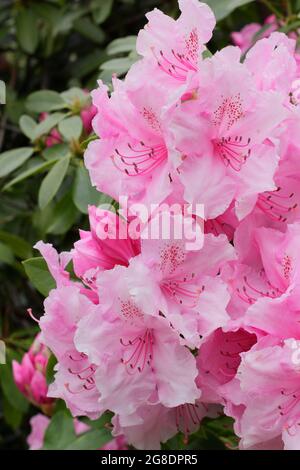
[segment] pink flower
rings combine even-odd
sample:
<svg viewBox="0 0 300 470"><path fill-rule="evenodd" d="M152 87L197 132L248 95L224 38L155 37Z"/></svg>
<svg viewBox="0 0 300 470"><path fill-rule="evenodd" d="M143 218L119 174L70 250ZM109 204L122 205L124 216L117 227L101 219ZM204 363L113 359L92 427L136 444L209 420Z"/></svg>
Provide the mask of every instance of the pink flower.
<svg viewBox="0 0 300 470"><path fill-rule="evenodd" d="M119 451L123 450L127 450L127 443L125 437L121 435L113 439L102 447L101 450L106 450L110 451L111 450L115 451L119 450Z"/></svg>
<svg viewBox="0 0 300 470"><path fill-rule="evenodd" d="M83 125L84 130L87 135L91 134L93 129L92 128L92 121L95 116L97 112L97 110L95 106L91 105L81 110L80 114Z"/></svg>
<svg viewBox="0 0 300 470"><path fill-rule="evenodd" d="M166 241L162 233L157 240L143 239L142 231L141 257L135 259L131 266L138 273L139 285L142 293L144 293L142 284L153 289L153 295L149 297L145 295L147 306L152 305L153 311L160 309L181 337L183 343L192 348L199 346L201 339L210 334L213 330L226 324L228 317L226 310L226 306L229 300L226 284L219 278L218 274L226 262L235 258L234 251L224 235L217 237L209 234L204 236L204 244L202 248L193 251L187 249L187 238L176 239L176 231L180 226L184 227L184 219L179 215L171 215L167 212L162 211L150 221L145 230L156 233L158 227L162 227L164 218L170 215L171 227L175 228ZM143 267L139 267L139 260L143 262Z"/></svg>
<svg viewBox="0 0 300 470"><path fill-rule="evenodd" d="M15 382L19 390L24 394L26 398L36 406L40 407L46 412L50 411L53 401L53 399L47 397L48 388L46 380L46 372L48 360L50 352L45 345L41 343L41 336L38 334L28 352L24 355L20 364L16 361L12 361L13 374Z"/></svg>
<svg viewBox="0 0 300 470"><path fill-rule="evenodd" d="M234 428L242 449L299 449L300 400L299 375L300 351L300 255L300 167L299 163L300 107L299 57L295 54L295 39L275 31L280 25L273 16L265 21L271 26L261 33L264 38L254 44L260 25L252 24L232 36L241 48L228 46L207 59L203 53L215 23L211 9L196 0L179 0L181 15L176 21L156 9L147 15L148 23L138 36L137 50L142 57L129 71L124 82L114 77L112 92L101 82L92 95L94 108L84 109L81 114L86 130L91 121L98 139L90 143L85 154L85 163L94 186L119 202L119 214L89 207L89 230L82 231L71 252L58 254L50 244L37 243L56 285L44 302L44 314L39 321L42 333L41 340L57 358L54 381L49 388L48 397L64 399L73 416L99 417L106 409L115 414L112 421L114 440L105 449L120 449L129 444L138 449L155 449L181 431L185 444L190 434L197 431L204 416L216 417L221 409L235 420ZM127 196L129 215L124 216L125 200ZM29 368L23 376L15 366L22 384ZM203 205L204 213L199 216L198 205Z"/></svg>
<svg viewBox="0 0 300 470"><path fill-rule="evenodd" d="M200 70L188 86L190 90L194 90L192 99L183 100L171 117L171 126L175 139L176 148L180 149L182 156L182 163L178 168L179 178L185 189L184 198L189 202L204 204L206 219L214 219L225 212L236 198L236 204L246 204L253 208L253 200L259 192L275 189L273 177L278 164L278 158L275 146L266 140L286 116L281 94L273 91L259 91L253 78L245 65L240 63L240 53L238 48L227 47L210 59L205 60ZM270 115L270 106L277 111ZM237 212L238 218L244 217L243 213Z"/></svg>
<svg viewBox="0 0 300 470"><path fill-rule="evenodd" d="M65 272L65 267L71 256L70 252L58 255L52 245L39 242L36 246L44 256L49 269L57 284L57 288L51 291L44 304L45 312L38 322L42 332L42 339L59 361L55 367L55 380L49 387L48 396L55 398L61 398L65 400L67 405L74 416L85 415L95 419L102 413L98 403L99 395L94 385L94 377L95 367L80 350L75 349L74 338L80 319L95 309L99 299L90 288L86 288L79 282L70 281L69 273Z"/></svg>
<svg viewBox="0 0 300 470"><path fill-rule="evenodd" d="M189 435L195 432L199 429L203 418L207 416L212 417L217 417L220 411L220 407L212 405L206 405L199 400L194 404L184 404L174 408L168 408L161 405L145 405L138 409L135 414L124 418L117 415L112 419L113 429L113 435L124 435L127 441L137 449L148 450L153 450L160 449L161 442L166 442L179 432L183 433L183 440L184 444L188 444Z"/></svg>
<svg viewBox="0 0 300 470"><path fill-rule="evenodd" d="M202 345L199 350L197 358L197 362L199 373L197 380L198 387L202 390L202 397L203 401L211 403L225 403L223 385L229 383L234 380L238 370L241 361L242 353L249 350L256 342L256 338L255 334L249 332L242 328L230 326L224 331L220 328L215 330L210 336Z"/></svg>
<svg viewBox="0 0 300 470"><path fill-rule="evenodd" d="M162 13L160 10L156 9L146 15L148 22L143 30L140 31L137 41L137 52L149 60L150 64L149 73L158 74L159 80L165 80L168 85L174 85L178 86L187 79L188 75L197 71L202 59L202 53L205 49L204 45L211 39L212 34L216 21L213 12L207 5L196 0L179 0L179 6L181 11L181 15L177 21Z"/></svg>
<svg viewBox="0 0 300 470"><path fill-rule="evenodd" d="M234 45L239 46L242 52L244 53L248 51L253 44L253 41L256 34L260 31L262 27L260 24L256 23L251 23L242 28L239 32L235 32L231 33L231 38Z"/></svg>
<svg viewBox="0 0 300 470"><path fill-rule="evenodd" d="M205 221L205 233L211 233L217 236L221 234L225 234L230 242L234 237L235 229L239 226L239 222L236 216L233 202L230 207L221 215L213 219L208 219L210 220Z"/></svg>
<svg viewBox="0 0 300 470"><path fill-rule="evenodd" d="M107 87L100 82L98 90L92 93L94 105L98 108L98 113L93 122L94 129L100 138L90 143L85 154L85 164L89 171L92 183L96 186L98 190L108 194L116 200L123 195L128 195L130 202L159 203L167 198L172 192L172 182L176 177L175 173L176 167L170 162L170 155L175 162L178 155L173 145L173 137L169 131L164 113L164 106L167 102L168 91L165 87L157 88L153 82L143 82L143 65L139 63L133 69L137 76L141 76L141 80L128 80L123 83L114 78L114 90L109 99L107 95Z"/></svg>
<svg viewBox="0 0 300 470"><path fill-rule="evenodd" d="M120 286L124 268L114 268L115 274L111 272L104 273L103 277L109 274L114 280L115 299L113 307L95 315L90 315L81 321L76 336L76 345L78 349L83 351L97 367L95 375L95 382L100 394L99 404L104 409L109 409L115 413L122 415L129 415L135 412L137 408L146 403L159 402L168 407L173 407L188 402L192 403L201 395L195 384L196 372L195 359L188 349L180 345L178 337L170 328L167 321L163 317L146 314L135 304L125 286ZM179 374L182 380L179 385L177 379Z"/></svg>
<svg viewBox="0 0 300 470"><path fill-rule="evenodd" d="M58 144L63 142L62 136L61 135L59 131L55 128L54 127L46 137L45 139L45 143L46 147L51 147ZM41 113L39 119L41 120L39 121L44 121L49 115L50 114L43 112L45 113Z"/></svg>
<svg viewBox="0 0 300 470"><path fill-rule="evenodd" d="M231 38L233 42L236 46L239 46L243 53L247 52L254 44L258 40L269 36L272 32L277 30L279 25L278 26L277 21L275 15L272 15L265 19L264 26L257 23L253 23L249 24L242 28L239 32L235 32L231 33Z"/></svg>
<svg viewBox="0 0 300 470"><path fill-rule="evenodd" d="M272 90L284 92L287 98L292 86L293 81L297 78L297 64L295 58L295 47L296 43L294 39L290 39L284 33L274 32L268 38L258 41L247 54L245 61L246 66L251 72L256 81L258 88L262 90Z"/></svg>
<svg viewBox="0 0 300 470"><path fill-rule="evenodd" d="M292 345L294 341L288 340L283 343L270 345L259 346L244 354L238 373L238 379L241 389L240 399L244 409L239 419L239 434L242 438L240 445L242 449L254 447L277 440L277 449L283 447L282 438L286 449L295 449L299 450L300 446L297 440L299 424L299 366L295 365L292 360L293 350Z"/></svg>
<svg viewBox="0 0 300 470"><path fill-rule="evenodd" d="M292 298L293 292L299 281L297 248L300 230L300 223L288 225L286 233L270 228L264 227L265 218L245 220L236 231L235 244L239 254L238 261L231 262L222 273L222 277L226 280L231 292L231 299L228 306L228 312L235 318L244 316L245 324L249 324L248 316L255 318L256 328L265 321L261 309L275 308L279 302L278 309L281 302Z"/></svg>
<svg viewBox="0 0 300 470"><path fill-rule="evenodd" d="M50 418L49 418L42 414L37 414L30 419L31 431L27 438L27 443L30 450L39 450L43 447L45 435L47 429L50 423Z"/></svg>
<svg viewBox="0 0 300 470"><path fill-rule="evenodd" d="M67 286L52 290L45 302L45 313L41 318L39 323L42 333L44 341L59 361L55 368L56 373L54 382L49 387L48 395L51 397L64 399L67 405L74 416L86 415L94 419L100 415L102 411L98 402L99 398L99 394L94 383L94 377L96 366L88 360L87 356L77 349L74 342L74 337L76 333L80 319L96 309L94 303L90 301L86 295L82 294L77 286Z"/></svg>
<svg viewBox="0 0 300 470"><path fill-rule="evenodd" d="M111 269L116 265L128 265L131 258L140 253L140 241L130 238L128 231L128 224L115 213L105 210L98 209L94 206L89 206L90 231L80 231L80 240L74 244L74 249L72 255L75 274L84 281L87 285L92 286L93 282L98 272L102 270Z"/></svg>

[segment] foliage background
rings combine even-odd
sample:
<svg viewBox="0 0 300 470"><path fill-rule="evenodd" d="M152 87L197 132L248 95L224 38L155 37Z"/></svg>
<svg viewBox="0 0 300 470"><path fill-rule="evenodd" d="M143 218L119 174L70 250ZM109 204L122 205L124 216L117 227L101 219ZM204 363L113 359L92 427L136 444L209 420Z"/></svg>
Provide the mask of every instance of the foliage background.
<svg viewBox="0 0 300 470"><path fill-rule="evenodd" d="M42 262L31 247L40 239L53 243L59 251L69 249L77 237L78 228L87 226L87 204L108 200L105 195L99 195L91 188L87 174L83 167L83 152L90 137L83 129L79 116L82 108L88 105L88 96L81 91L94 89L98 77L109 83L112 72L122 76L137 58L134 48L136 34L145 23L145 13L156 6L174 17L178 14L177 0L0 0L0 79L6 83L6 105L1 106L0 127L0 337L6 343L8 364L0 367L0 449L26 449L26 437L29 432L29 418L38 412L19 393L12 379L11 360L20 357L28 348L37 329L25 312L30 306L38 316L42 311L43 296L49 288L49 277ZM281 21L282 31L297 31L300 26L300 0L261 0L257 1L237 0L206 0L216 12L218 23L214 38L209 47L212 53L230 42L230 33L251 22L261 22L273 11ZM193 448L217 449L236 445L230 420L222 417L214 422L207 421L188 445ZM71 418L59 401L52 423L52 432L48 437L48 448L67 447L74 438L70 430ZM103 435L103 425L109 417L105 416L100 422L94 423L88 441L91 448L98 448ZM45 136L58 125L64 141L50 148L45 147ZM166 444L169 449L184 447L180 436ZM54 440L58 430L70 438L63 444ZM48 112L48 119L39 123L40 112ZM78 448L86 445L82 441L76 444Z"/></svg>

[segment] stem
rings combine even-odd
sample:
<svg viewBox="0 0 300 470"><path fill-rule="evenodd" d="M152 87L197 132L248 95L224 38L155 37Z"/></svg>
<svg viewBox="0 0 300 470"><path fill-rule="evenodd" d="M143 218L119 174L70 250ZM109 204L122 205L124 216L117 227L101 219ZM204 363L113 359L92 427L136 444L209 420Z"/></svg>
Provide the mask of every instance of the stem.
<svg viewBox="0 0 300 470"><path fill-rule="evenodd" d="M291 2L290 0L286 0L286 5L287 13L289 18L293 16L293 14Z"/></svg>

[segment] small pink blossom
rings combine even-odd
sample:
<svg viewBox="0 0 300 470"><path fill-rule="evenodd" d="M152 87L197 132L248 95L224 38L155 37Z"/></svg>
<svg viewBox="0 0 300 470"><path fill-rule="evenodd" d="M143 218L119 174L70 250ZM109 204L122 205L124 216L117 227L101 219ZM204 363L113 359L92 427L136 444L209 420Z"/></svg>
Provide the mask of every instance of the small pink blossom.
<svg viewBox="0 0 300 470"><path fill-rule="evenodd" d="M239 32L235 32L231 33L231 38L234 44L240 47L243 53L247 52L254 44L257 40L262 38L269 37L270 34L278 29L277 21L275 15L270 15L272 16L267 17L265 21L263 26L257 23L253 23L249 24L242 28Z"/></svg>
<svg viewBox="0 0 300 470"><path fill-rule="evenodd" d="M53 399L47 397L48 388L46 380L46 373L47 365L50 354L50 352L47 348L41 341L41 335L39 334L35 339L28 352L24 355L20 364L16 361L12 361L13 374L15 382L18 388L30 402L44 410L45 412L50 411L53 403Z"/></svg>

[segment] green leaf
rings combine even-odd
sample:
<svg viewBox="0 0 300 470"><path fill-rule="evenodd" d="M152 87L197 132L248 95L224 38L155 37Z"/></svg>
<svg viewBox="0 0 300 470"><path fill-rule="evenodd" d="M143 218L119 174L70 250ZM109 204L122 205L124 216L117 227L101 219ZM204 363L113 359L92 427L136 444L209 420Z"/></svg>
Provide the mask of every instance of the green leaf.
<svg viewBox="0 0 300 470"><path fill-rule="evenodd" d="M22 165L24 163L30 158L34 151L34 149L30 147L23 147L4 152L4 153L0 154L0 177L6 176Z"/></svg>
<svg viewBox="0 0 300 470"><path fill-rule="evenodd" d="M87 13L87 11L86 7L81 8L83 9L77 8L78 9L72 11L68 11L64 14L60 14L58 19L57 17L53 24L53 35L55 36L58 34L66 34L70 32L70 31L73 27L74 21L79 18L86 13ZM61 0L64 1L66 0Z"/></svg>
<svg viewBox="0 0 300 470"><path fill-rule="evenodd" d="M108 46L107 49L107 54L109 55L113 55L121 53L128 53L136 50L136 41L137 37L133 35L132 35L124 37L113 40Z"/></svg>
<svg viewBox="0 0 300 470"><path fill-rule="evenodd" d="M113 415L113 413L109 412L105 412L105 413L101 415L101 417L95 420L92 420L86 417L82 417L81 420L83 422L87 425L92 429L101 429L107 426L108 425L110 425Z"/></svg>
<svg viewBox="0 0 300 470"><path fill-rule="evenodd" d="M245 5L254 1L255 0L205 0L205 4L206 2L212 9L216 17L217 21L219 21L225 18L237 8L241 6Z"/></svg>
<svg viewBox="0 0 300 470"><path fill-rule="evenodd" d="M46 207L48 203L52 200L57 193L64 179L68 169L70 161L70 157L68 156L60 160L54 165L46 176L43 180L39 190L38 200L40 209L42 209Z"/></svg>
<svg viewBox="0 0 300 470"><path fill-rule="evenodd" d="M52 354L51 354L48 360L46 372L46 380L48 385L49 385L53 382L54 378L54 372L55 374L54 368L57 363L57 361L56 357Z"/></svg>
<svg viewBox="0 0 300 470"><path fill-rule="evenodd" d="M43 135L47 135L58 123L64 119L65 115L66 114L62 113L56 112L58 113L53 113L48 116L36 126L33 137L34 137L34 141L35 140L39 138Z"/></svg>
<svg viewBox="0 0 300 470"><path fill-rule="evenodd" d="M32 256L32 252L31 245L22 238L18 236L11 233L0 230L0 241L4 242L13 252L16 256L22 259L26 259Z"/></svg>
<svg viewBox="0 0 300 470"><path fill-rule="evenodd" d="M12 265L14 262L14 257L11 249L5 244L1 242L0 243L0 262L3 262L7 264Z"/></svg>
<svg viewBox="0 0 300 470"><path fill-rule="evenodd" d="M68 144L64 143L59 143L61 144L56 144L43 150L43 155L46 160L51 160L55 159L58 160L67 156L69 152L69 148Z"/></svg>
<svg viewBox="0 0 300 470"><path fill-rule="evenodd" d="M98 136L95 134L91 134L89 137L80 143L80 147L82 150L86 150L90 142L91 142L98 139Z"/></svg>
<svg viewBox="0 0 300 470"><path fill-rule="evenodd" d="M54 111L55 110L63 109L66 105L64 101L61 97L59 93L51 90L41 90L32 93L28 96L26 102L26 106L29 111L37 112L37 113Z"/></svg>
<svg viewBox="0 0 300 470"><path fill-rule="evenodd" d="M7 400L5 396L3 398L3 412L4 418L6 422L13 430L17 430L19 428L22 421L23 416L23 412L17 409Z"/></svg>
<svg viewBox="0 0 300 470"><path fill-rule="evenodd" d="M17 12L16 21L16 32L18 41L21 48L26 52L30 54L34 53L38 45L39 40L37 22L37 17L30 8L22 8Z"/></svg>
<svg viewBox="0 0 300 470"><path fill-rule="evenodd" d="M103 50L98 48L93 48L95 49L91 52L82 56L72 64L70 68L70 73L72 77L77 78L81 78L97 70L102 62L106 59L106 55Z"/></svg>
<svg viewBox="0 0 300 470"><path fill-rule="evenodd" d="M29 138L31 140L35 139L34 138L34 132L37 125L37 124L30 116L26 115L22 115L19 121L19 125L23 134Z"/></svg>
<svg viewBox="0 0 300 470"><path fill-rule="evenodd" d="M46 431L45 436L43 450L65 450L69 444L73 442L76 438L74 428L74 424L73 419L70 414L69 414L64 411L60 411L55 414L52 418L50 423Z"/></svg>
<svg viewBox="0 0 300 470"><path fill-rule="evenodd" d="M108 71L112 74L114 73L118 75L118 76L121 75L125 74L136 61L136 59L132 59L129 57L126 57L122 58L112 59L103 63L100 68L104 71Z"/></svg>
<svg viewBox="0 0 300 470"><path fill-rule="evenodd" d="M0 380L3 393L11 406L18 410L22 412L26 412L29 406L28 402L18 389L15 383L12 372L12 360L18 360L20 359L17 354L13 351L7 348L6 353L7 365L0 365Z"/></svg>
<svg viewBox="0 0 300 470"><path fill-rule="evenodd" d="M77 87L72 87L72 88L66 91L61 93L62 98L68 106L69 107L71 107L77 104L81 107L80 108L84 107L89 102L90 98L89 99L89 94L85 92L81 89Z"/></svg>
<svg viewBox="0 0 300 470"><path fill-rule="evenodd" d="M102 24L109 16L111 12L114 1L115 0L101 0L101 2L98 1L100 0L93 0L91 4L92 12L94 21L98 24Z"/></svg>
<svg viewBox="0 0 300 470"><path fill-rule="evenodd" d="M79 19L74 22L74 29L78 32L83 36L95 43L98 44L102 44L105 39L105 35L102 29L92 22L88 17L84 17Z"/></svg>
<svg viewBox="0 0 300 470"><path fill-rule="evenodd" d="M62 135L67 141L71 141L73 139L78 140L82 134L83 126L81 118L78 116L74 116L67 118L60 122L58 127L59 131Z"/></svg>
<svg viewBox="0 0 300 470"><path fill-rule="evenodd" d="M72 442L65 447L65 450L97 450L103 446L112 439L111 433L107 429L103 428L105 429L93 430L85 433L79 436Z"/></svg>
<svg viewBox="0 0 300 470"><path fill-rule="evenodd" d="M108 196L104 194L99 192L94 188L92 186L90 181L89 174L85 167L81 166L83 167L78 167L76 174L73 191L73 200L75 205L80 212L87 214L89 205L94 205L98 206L101 204L108 204L112 203L112 199Z"/></svg>
<svg viewBox="0 0 300 470"><path fill-rule="evenodd" d="M77 218L78 214L77 210L73 203L71 191L69 191L54 207L48 216L48 221L46 227L45 226L46 233L50 233L56 235L60 235L66 233L72 226L75 222Z"/></svg>
<svg viewBox="0 0 300 470"><path fill-rule="evenodd" d="M35 165L27 170L21 173L12 180L5 185L3 189L4 190L6 190L10 188L16 184L32 176L43 172L56 163L57 160L53 159L43 163Z"/></svg>
<svg viewBox="0 0 300 470"><path fill-rule="evenodd" d="M26 273L31 282L34 286L42 295L46 297L52 289L56 287L55 281L49 271L46 263L43 257L36 257L35 258L31 258L27 260L22 263Z"/></svg>

